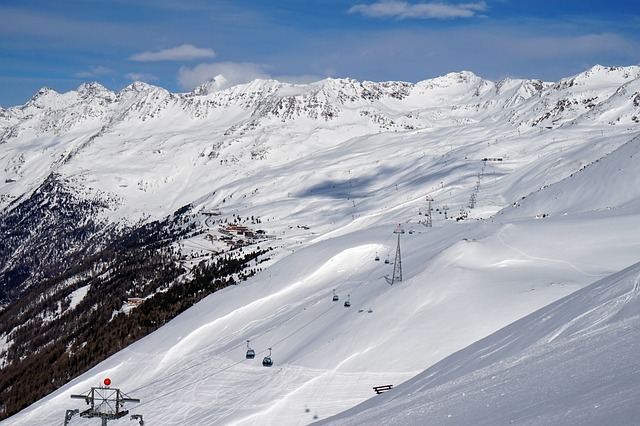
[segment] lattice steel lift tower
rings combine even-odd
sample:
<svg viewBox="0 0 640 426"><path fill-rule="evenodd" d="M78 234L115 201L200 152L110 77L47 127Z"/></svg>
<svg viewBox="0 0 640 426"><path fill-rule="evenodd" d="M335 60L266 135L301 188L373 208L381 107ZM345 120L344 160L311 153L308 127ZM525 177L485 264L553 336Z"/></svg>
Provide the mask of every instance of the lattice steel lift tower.
<svg viewBox="0 0 640 426"><path fill-rule="evenodd" d="M400 235L404 233L404 231L400 223L394 231L397 235L397 246L394 264L392 281L391 284L392 285L396 282L402 282L402 269L401 260L400 239Z"/></svg>
<svg viewBox="0 0 640 426"><path fill-rule="evenodd" d="M435 199L429 195L426 196L426 200L428 203L428 211L426 221L424 224L427 227L432 227L432 212L431 214L432 208L432 201Z"/></svg>
<svg viewBox="0 0 640 426"><path fill-rule="evenodd" d="M74 399L83 399L90 408L81 412L78 410L67 410L64 424L66 425L76 413L85 418L101 418L101 426L107 426L108 420L113 420L121 418L129 414L128 410L123 409L125 403L138 403L141 401L136 398L130 398L119 389L110 387L111 383L111 379L107 378L104 381L104 386L92 387L86 394L76 395L70 395ZM131 420L135 419L139 420L139 425L145 425L141 415L135 414L131 416Z"/></svg>

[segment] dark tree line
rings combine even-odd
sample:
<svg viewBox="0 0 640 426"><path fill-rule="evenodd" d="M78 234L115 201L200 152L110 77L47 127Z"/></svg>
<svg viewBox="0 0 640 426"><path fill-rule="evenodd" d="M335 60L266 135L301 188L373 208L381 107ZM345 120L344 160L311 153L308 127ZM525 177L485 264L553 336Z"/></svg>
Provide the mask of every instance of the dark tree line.
<svg viewBox="0 0 640 426"><path fill-rule="evenodd" d="M5 272L0 275L0 282L5 290L5 306L0 312L0 336L6 333L10 345L0 357L0 420L11 416L89 369L106 358L153 331L213 292L236 283L233 278L244 279L256 271L249 268L249 263L270 250L257 248L252 251L221 255L196 265L188 275L181 262L181 254L175 247L175 242L197 231L190 215L190 206L186 206L167 218L131 228L119 229L92 221L91 208L72 206L75 199L53 178L27 200L0 220L0 231L9 237L0 244L0 261ZM37 254L57 253L56 257L47 261L31 259L10 263L11 249ZM132 296L145 298L143 303L126 314L122 312L123 303ZM85 287L89 289L77 306L71 307L72 292ZM36 236L31 231L11 228L20 224L39 227L41 234ZM61 231L47 222L53 217L60 219ZM63 212L46 212L47 204ZM58 245L56 249L43 249L46 244ZM28 213L38 206L45 206L44 210Z"/></svg>
<svg viewBox="0 0 640 426"><path fill-rule="evenodd" d="M79 262L88 253L92 253L105 246L105 240L111 233L107 232L111 226L98 219L98 212L106 207L104 200L89 200L81 198L74 194L57 175L52 174L28 198L16 200L0 217L0 306L12 302L21 297L24 288L51 277L55 277Z"/></svg>

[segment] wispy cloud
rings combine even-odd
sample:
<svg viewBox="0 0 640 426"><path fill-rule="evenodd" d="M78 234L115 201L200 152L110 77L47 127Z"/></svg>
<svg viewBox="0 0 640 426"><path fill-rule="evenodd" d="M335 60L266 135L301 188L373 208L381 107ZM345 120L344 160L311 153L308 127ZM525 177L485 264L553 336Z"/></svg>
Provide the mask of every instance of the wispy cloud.
<svg viewBox="0 0 640 426"><path fill-rule="evenodd" d="M208 81L212 82L211 89L216 90L222 90L239 84L246 83L258 78L266 79L271 77L264 70L265 66L253 63L221 62L220 63L204 64L199 64L193 68L181 67L179 71L178 82L183 89L190 90Z"/></svg>
<svg viewBox="0 0 640 426"><path fill-rule="evenodd" d="M137 53L129 57L130 60L140 62L165 61L179 61L200 59L207 58L214 58L216 55L212 49L195 47L191 44L183 44L183 45L154 52L148 51Z"/></svg>
<svg viewBox="0 0 640 426"><path fill-rule="evenodd" d="M95 66L90 68L88 71L82 71L75 73L75 76L81 78L90 78L102 76L115 73L112 69L107 68L103 66Z"/></svg>
<svg viewBox="0 0 640 426"><path fill-rule="evenodd" d="M401 1L386 1L382 0L375 3L366 5L362 4L351 7L348 11L350 13L359 13L366 16L373 17L386 17L400 19L440 19L469 18L475 16L480 12L486 10L487 6L485 2L468 3L460 4L450 4L439 2L413 4Z"/></svg>
<svg viewBox="0 0 640 426"><path fill-rule="evenodd" d="M128 73L124 76L129 80L134 81L140 81L145 82L156 81L160 79L156 76L152 74L144 73L140 73L130 72L132 73Z"/></svg>

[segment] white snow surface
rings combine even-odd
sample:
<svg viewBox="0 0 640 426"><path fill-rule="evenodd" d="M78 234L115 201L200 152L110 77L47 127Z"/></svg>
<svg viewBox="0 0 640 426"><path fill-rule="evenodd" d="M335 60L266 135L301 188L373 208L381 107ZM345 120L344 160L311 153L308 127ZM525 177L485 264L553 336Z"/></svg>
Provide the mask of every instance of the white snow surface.
<svg viewBox="0 0 640 426"><path fill-rule="evenodd" d="M210 95L204 87L183 98L140 83L116 95L97 87L86 120L67 129L39 133L14 117L36 113L33 105L4 112L6 142L1 151L5 179L13 179L0 192L6 205L38 182L38 175L54 169L87 194L118 200L105 215L115 220L161 217L190 202L200 211L261 217L261 227L278 237L262 271L248 280L211 295L152 334L126 348L0 425L63 424L65 410L87 407L69 395L85 393L109 376L113 385L142 402L126 405L131 413L143 414L146 425L304 425L312 423L347 425L478 425L482 424L631 425L640 423L640 365L637 361L640 337L640 126L638 66L621 69L595 68L557 84L509 80L496 85L464 72L404 87L409 95L365 100L357 95L367 83L329 79L306 87L259 81ZM77 94L40 93L31 103L70 105ZM391 285L400 225L402 280ZM105 125L98 110L113 108L118 101L119 118ZM193 238L183 244L202 251L213 246L203 238ZM428 194L433 198L433 227L424 226ZM272 97L250 110L245 105L266 93ZM244 358L248 339L258 355L252 361ZM91 425L99 421L74 417L68 425ZM270 347L274 365L268 369L260 364ZM394 389L376 396L373 386L392 384ZM127 416L108 424L133 424ZM332 302L334 288L341 301Z"/></svg>
<svg viewBox="0 0 640 426"><path fill-rule="evenodd" d="M608 277L520 320L452 355L394 389L318 424L329 425L362 425L377 424L410 425L439 424L448 425L499 425L508 424L531 425L629 425L638 424L639 414L637 403L640 398L640 367L635 356L640 348L637 332L640 322L640 262Z"/></svg>

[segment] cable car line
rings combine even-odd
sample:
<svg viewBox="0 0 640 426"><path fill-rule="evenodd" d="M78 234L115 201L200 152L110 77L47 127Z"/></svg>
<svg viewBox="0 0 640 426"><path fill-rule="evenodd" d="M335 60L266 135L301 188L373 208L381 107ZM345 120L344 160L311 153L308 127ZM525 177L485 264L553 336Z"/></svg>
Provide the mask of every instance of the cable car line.
<svg viewBox="0 0 640 426"><path fill-rule="evenodd" d="M222 368L211 373L200 377L197 380L188 382L183 385L164 393L147 400L145 402L138 404L137 408L138 407L145 405L157 400L165 397L188 387L192 385L196 384L217 374L223 372L243 363L247 360L243 358L243 360ZM145 386L138 389L141 389L148 386Z"/></svg>
<svg viewBox="0 0 640 426"><path fill-rule="evenodd" d="M199 377L196 381L191 381L177 388L152 398L138 405L141 406L165 397L224 371L228 370L249 360L254 359L249 357L250 351L253 351L253 357L260 353L266 352L266 349L258 353L249 347L250 340L246 340L247 351L243 359L206 375ZM271 356L273 348L281 344L325 315L332 309L338 305L333 303L325 310L300 327L270 345L269 349L269 355L262 359L265 366L265 361L268 357L268 366L273 366L273 360ZM212 361L215 357L205 357L205 359L189 366L178 370L170 374L163 376L144 385L130 391L135 392L146 388L196 367ZM357 280L361 282L352 289L345 302L344 307L351 307L350 295L362 285L369 281L369 278L377 271L374 269L362 280ZM279 328L296 317L295 316L286 321L259 334L253 336L253 339L263 336L277 328ZM215 356L219 357L235 351L244 345L238 344ZM334 296L337 296L335 290L339 288L350 281L346 279L342 284L338 285L334 290ZM201 349L202 352L215 344L215 342ZM387 239L387 241L395 235L392 232ZM389 287L382 292L389 291ZM355 275L355 272L350 275Z"/></svg>

